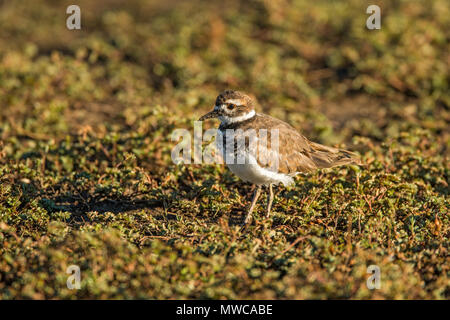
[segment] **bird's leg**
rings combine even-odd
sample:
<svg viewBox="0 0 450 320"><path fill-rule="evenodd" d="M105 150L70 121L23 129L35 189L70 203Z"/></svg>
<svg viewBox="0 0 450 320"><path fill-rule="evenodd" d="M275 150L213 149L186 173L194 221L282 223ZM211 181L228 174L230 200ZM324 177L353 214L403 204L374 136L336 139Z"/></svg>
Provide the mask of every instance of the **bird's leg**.
<svg viewBox="0 0 450 320"><path fill-rule="evenodd" d="M269 192L267 202L267 208L266 217L268 218L270 214L273 200L274 195L273 192L273 185L271 184L269 184Z"/></svg>
<svg viewBox="0 0 450 320"><path fill-rule="evenodd" d="M257 187L256 185L255 193L254 191L252 202L250 207L247 213L244 223L247 224L250 222L252 216L252 212L255 206L261 191L261 187L259 184Z"/></svg>

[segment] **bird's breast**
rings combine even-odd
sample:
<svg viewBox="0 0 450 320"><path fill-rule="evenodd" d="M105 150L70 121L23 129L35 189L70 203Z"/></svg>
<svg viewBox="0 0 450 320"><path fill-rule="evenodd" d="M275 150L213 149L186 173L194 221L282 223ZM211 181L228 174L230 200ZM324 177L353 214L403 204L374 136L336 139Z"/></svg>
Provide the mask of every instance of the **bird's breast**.
<svg viewBox="0 0 450 320"><path fill-rule="evenodd" d="M293 183L293 179L288 175L276 172L267 168L260 166L256 160L254 155L244 146L239 148L239 146L234 143L226 143L227 138L221 130L218 130L216 141L217 148L221 154L224 162L231 171L243 180L259 185L277 184L281 183L284 185L289 185Z"/></svg>

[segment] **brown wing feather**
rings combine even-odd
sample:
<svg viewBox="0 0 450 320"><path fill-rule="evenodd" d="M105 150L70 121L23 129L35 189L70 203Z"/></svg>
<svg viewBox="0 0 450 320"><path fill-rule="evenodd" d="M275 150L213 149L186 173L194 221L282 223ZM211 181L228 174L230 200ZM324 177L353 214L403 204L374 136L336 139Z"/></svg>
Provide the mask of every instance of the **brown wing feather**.
<svg viewBox="0 0 450 320"><path fill-rule="evenodd" d="M310 172L320 168L328 168L340 165L356 163L354 164L360 164L357 155L351 152L326 146L316 143L310 141L290 125L278 119L262 114L258 114L253 118L243 123L232 124L221 129L241 129L244 131L257 128L267 129L267 143L257 144L257 160L259 165L277 172L286 174L293 175L299 172ZM274 128L278 130L278 151L276 146L272 146L272 136ZM260 134L257 129L256 134L260 139ZM235 151L238 150L235 143Z"/></svg>
<svg viewBox="0 0 450 320"><path fill-rule="evenodd" d="M277 164L273 164L273 159L278 160L278 168L277 172L292 175L298 172L309 172L317 169L317 167L313 160L307 155L312 152L312 150L309 141L290 125L280 120L265 115L261 115L260 119L262 125L266 125L270 132L273 132L270 130L278 129L278 158L274 158L265 161L270 163L269 167L274 168ZM268 148L271 149L275 146L271 146L271 140L269 137L268 142ZM277 151L273 151L272 156L275 152Z"/></svg>

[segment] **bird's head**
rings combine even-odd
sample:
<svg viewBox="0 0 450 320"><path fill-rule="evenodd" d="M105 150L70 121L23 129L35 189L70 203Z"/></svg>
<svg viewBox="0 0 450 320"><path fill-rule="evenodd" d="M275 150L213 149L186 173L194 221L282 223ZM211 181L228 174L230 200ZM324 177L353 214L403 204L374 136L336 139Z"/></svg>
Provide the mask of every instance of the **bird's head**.
<svg viewBox="0 0 450 320"><path fill-rule="evenodd" d="M231 90L227 90L218 95L213 110L203 116L198 120L201 121L212 118L218 118L221 122L226 123L234 123L244 121L251 118L255 115L254 104L252 99L247 95L238 91Z"/></svg>

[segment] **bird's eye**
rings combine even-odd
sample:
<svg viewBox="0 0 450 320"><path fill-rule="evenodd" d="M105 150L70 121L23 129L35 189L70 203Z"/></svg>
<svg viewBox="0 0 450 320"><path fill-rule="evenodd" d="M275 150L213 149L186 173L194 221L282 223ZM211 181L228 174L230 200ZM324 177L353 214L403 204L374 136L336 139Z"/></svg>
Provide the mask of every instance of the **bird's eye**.
<svg viewBox="0 0 450 320"><path fill-rule="evenodd" d="M226 107L230 110L233 110L236 106L234 104L230 104Z"/></svg>

